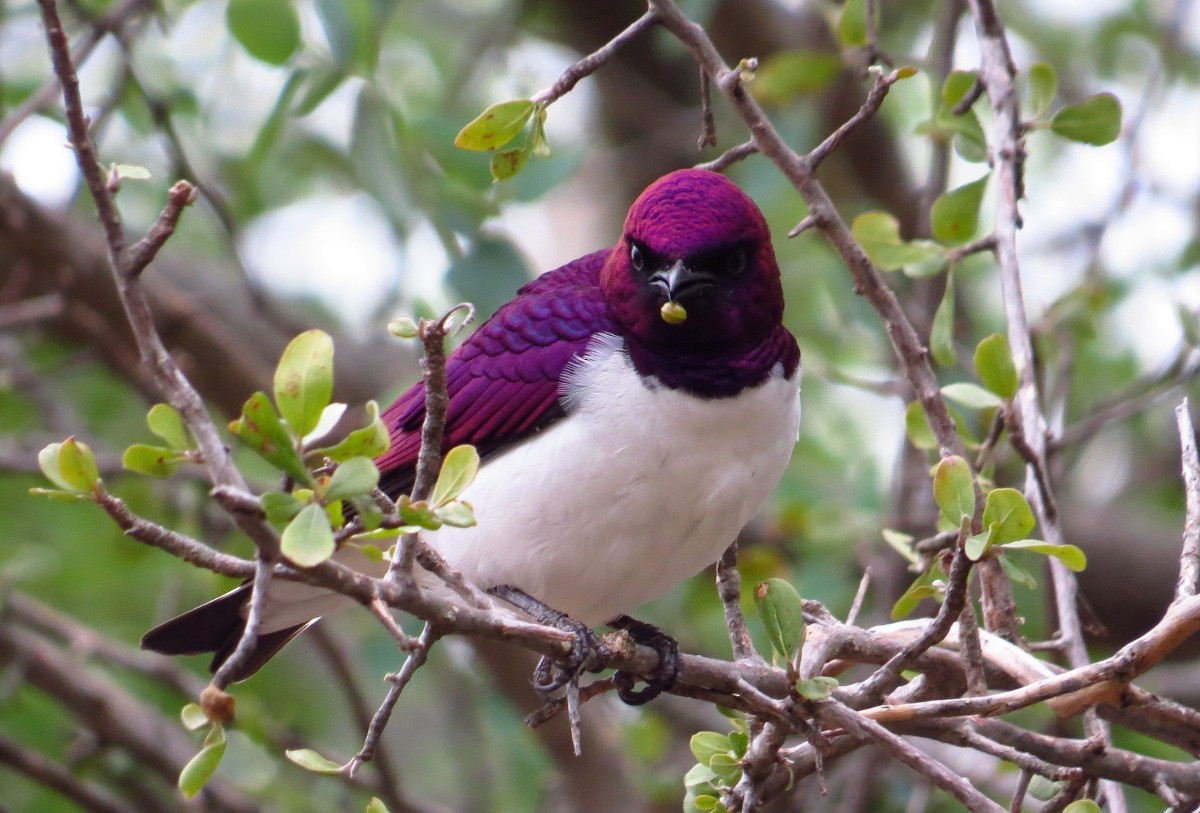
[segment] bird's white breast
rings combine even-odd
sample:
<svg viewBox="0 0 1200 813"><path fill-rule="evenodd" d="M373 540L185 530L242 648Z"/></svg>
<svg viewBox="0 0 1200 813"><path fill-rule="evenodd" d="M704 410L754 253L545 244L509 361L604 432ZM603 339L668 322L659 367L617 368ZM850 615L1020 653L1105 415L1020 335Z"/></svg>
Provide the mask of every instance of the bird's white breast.
<svg viewBox="0 0 1200 813"><path fill-rule="evenodd" d="M585 357L566 374L562 391L569 415L545 430L488 461L462 497L473 505L479 525L466 529L444 528L426 538L457 568L482 587L511 584L585 623L599 625L656 597L715 561L771 494L782 475L797 437L800 411L797 379L785 379L780 367L764 384L729 398L704 399L661 386L638 376L617 337L603 336L593 340Z"/></svg>

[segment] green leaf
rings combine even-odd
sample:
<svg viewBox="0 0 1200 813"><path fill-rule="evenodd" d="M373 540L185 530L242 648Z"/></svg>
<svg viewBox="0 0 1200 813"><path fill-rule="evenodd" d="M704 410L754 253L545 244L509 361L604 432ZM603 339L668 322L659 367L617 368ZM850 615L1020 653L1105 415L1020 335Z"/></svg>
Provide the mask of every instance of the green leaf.
<svg viewBox="0 0 1200 813"><path fill-rule="evenodd" d="M365 813L390 813L385 805L378 797L372 797L366 808Z"/></svg>
<svg viewBox="0 0 1200 813"><path fill-rule="evenodd" d="M260 391L253 394L244 404L241 418L230 424L230 431L239 437L267 461L300 482L309 483L313 480L294 446L294 442L266 394Z"/></svg>
<svg viewBox="0 0 1200 813"><path fill-rule="evenodd" d="M379 410L376 401L368 401L366 407L370 421L366 427L352 431L341 441L334 446L316 449L313 453L341 462L357 456L376 458L385 453L390 445L390 437L386 426L379 417Z"/></svg>
<svg viewBox="0 0 1200 813"><path fill-rule="evenodd" d="M1089 799L1081 799L1071 803L1064 808L1063 813L1102 813L1102 810L1098 803Z"/></svg>
<svg viewBox="0 0 1200 813"><path fill-rule="evenodd" d="M728 736L733 748L733 753L740 759L745 757L749 742L749 736L747 732L739 730L730 733Z"/></svg>
<svg viewBox="0 0 1200 813"><path fill-rule="evenodd" d="M181 453L169 448L144 444L133 444L123 453L122 464L128 470L156 477L167 477L173 474L186 459Z"/></svg>
<svg viewBox="0 0 1200 813"><path fill-rule="evenodd" d="M741 777L742 770L738 759L731 754L718 754L712 757L709 763L709 767L717 774L718 778L731 784Z"/></svg>
<svg viewBox="0 0 1200 813"><path fill-rule="evenodd" d="M1028 793L1036 799L1043 801L1048 801L1058 794L1065 786L1065 782L1055 781L1049 779L1041 775L1035 774L1031 779L1028 786Z"/></svg>
<svg viewBox="0 0 1200 813"><path fill-rule="evenodd" d="M840 684L834 677L819 676L811 679L798 681L796 689L800 696L810 701L817 702L822 701L830 697Z"/></svg>
<svg viewBox="0 0 1200 813"><path fill-rule="evenodd" d="M298 117L306 116L311 113L339 88L348 77L347 73L335 64L323 62L303 74L304 83L291 109L292 114ZM262 133L256 141L255 147L265 143Z"/></svg>
<svg viewBox="0 0 1200 813"><path fill-rule="evenodd" d="M316 7L332 54L341 68L351 71L359 70L369 74L376 66L381 29L374 17L371 0L317 0Z"/></svg>
<svg viewBox="0 0 1200 813"><path fill-rule="evenodd" d="M923 408L919 401L914 400L906 407L905 416L905 426L907 437L914 447L924 450L936 449L938 445Z"/></svg>
<svg viewBox="0 0 1200 813"><path fill-rule="evenodd" d="M426 502L409 503L405 498L396 505L401 517L405 523L429 530L437 530L442 526L442 522Z"/></svg>
<svg viewBox="0 0 1200 813"><path fill-rule="evenodd" d="M1025 538L1035 525L1035 519L1031 508L1021 492L1012 488L997 488L988 493L982 519L984 528L994 528L996 544L1002 544Z"/></svg>
<svg viewBox="0 0 1200 813"><path fill-rule="evenodd" d="M294 749L285 751L285 755L290 761L307 770L315 773L328 775L340 773L342 766L324 757L316 751L309 749Z"/></svg>
<svg viewBox="0 0 1200 813"><path fill-rule="evenodd" d="M718 778L715 773L705 764L697 763L685 774L684 781L685 787L690 788L711 783Z"/></svg>
<svg viewBox="0 0 1200 813"><path fill-rule="evenodd" d="M1036 63L1029 68L1030 102L1032 118L1039 118L1047 112L1057 92L1057 76L1054 67L1046 63Z"/></svg>
<svg viewBox="0 0 1200 813"><path fill-rule="evenodd" d="M941 102L946 108L951 109L959 103L974 86L978 78L976 71L960 70L953 70L946 76L941 91Z"/></svg>
<svg viewBox="0 0 1200 813"><path fill-rule="evenodd" d="M1011 400L1018 390L1018 377L1007 340L1003 334L995 333L981 341L975 350L974 361L976 369L981 381L986 388L1006 400Z"/></svg>
<svg viewBox="0 0 1200 813"><path fill-rule="evenodd" d="M892 607L891 616L892 620L898 620L910 614L923 599L940 596L940 591L931 585L937 578L944 578L939 567L934 566L918 577Z"/></svg>
<svg viewBox="0 0 1200 813"><path fill-rule="evenodd" d="M49 445L39 453L39 465L48 478L62 489L81 494L91 493L99 479L99 473L91 449L85 444L70 437L61 443Z"/></svg>
<svg viewBox="0 0 1200 813"><path fill-rule="evenodd" d="M517 99L492 105L462 129L455 138L454 143L459 148L478 151L491 151L501 148L519 134L533 113L535 106L533 102L527 99Z"/></svg>
<svg viewBox="0 0 1200 813"><path fill-rule="evenodd" d="M1121 106L1116 97L1110 93L1101 93L1088 98L1079 104L1066 106L1058 111L1050 122L1051 129L1060 136L1073 141L1098 146L1102 146L1112 142L1119 136L1121 128Z"/></svg>
<svg viewBox="0 0 1200 813"><path fill-rule="evenodd" d="M950 456L940 460L935 469L933 477L933 492L942 516L952 525L959 526L962 517L973 517L975 509L975 499L973 475L969 463L960 456Z"/></svg>
<svg viewBox="0 0 1200 813"><path fill-rule="evenodd" d="M1032 575L1019 566L1008 557L1003 556L998 558L1001 566L1007 577L1012 581L1032 590L1037 587L1036 581Z"/></svg>
<svg viewBox="0 0 1200 813"><path fill-rule="evenodd" d="M956 151L967 161L978 163L987 161L987 147L986 138L976 113L972 107L960 115L954 112L954 108L975 84L976 74L971 71L954 71L947 76L942 88L941 101L933 119L918 126L917 131L943 139L952 138Z"/></svg>
<svg viewBox="0 0 1200 813"><path fill-rule="evenodd" d="M707 766L714 756L732 753L733 749L732 743L726 735L711 731L702 731L693 735L689 742L691 752L700 764Z"/></svg>
<svg viewBox="0 0 1200 813"><path fill-rule="evenodd" d="M953 340L955 313L954 274L948 273L944 295L935 313L931 328L930 341L930 351L936 362L944 367L951 367L956 361L956 357Z"/></svg>
<svg viewBox="0 0 1200 813"><path fill-rule="evenodd" d="M842 63L838 54L826 51L791 50L777 52L766 57L761 61L753 82L748 86L752 94L761 104L776 105L789 103L798 95L825 90L842 71Z"/></svg>
<svg viewBox="0 0 1200 813"><path fill-rule="evenodd" d="M693 804L696 810L701 811L701 813L714 813L725 809L721 802L716 796L705 794L693 798Z"/></svg>
<svg viewBox="0 0 1200 813"><path fill-rule="evenodd" d="M941 391L946 398L970 408L979 409L991 409L1000 407L1002 403L1001 399L991 392L975 384L968 382L959 382L942 386Z"/></svg>
<svg viewBox="0 0 1200 813"><path fill-rule="evenodd" d="M284 530L281 537L281 553L299 567L311 567L321 563L334 554L336 548L331 523L328 515L322 506L315 504L309 504L303 508Z"/></svg>
<svg viewBox="0 0 1200 813"><path fill-rule="evenodd" d="M330 478L325 488L324 497L328 501L366 495L378 484L380 473L374 462L366 457L352 457L341 463Z"/></svg>
<svg viewBox="0 0 1200 813"><path fill-rule="evenodd" d="M435 509L435 516L445 525L458 528L473 527L477 524L473 509L469 503L456 500Z"/></svg>
<svg viewBox="0 0 1200 813"><path fill-rule="evenodd" d="M847 0L843 4L839 18L837 30L838 37L844 45L852 47L862 47L866 45L866 5L865 0Z"/></svg>
<svg viewBox="0 0 1200 813"><path fill-rule="evenodd" d="M794 663L803 646L805 635L802 599L793 586L783 579L773 578L756 584L754 592L755 603L773 648L785 662Z"/></svg>
<svg viewBox="0 0 1200 813"><path fill-rule="evenodd" d="M883 528L881 532L884 541L911 564L915 565L919 563L920 558L913 548L912 544L914 536L888 528Z"/></svg>
<svg viewBox="0 0 1200 813"><path fill-rule="evenodd" d="M292 494L278 491L267 491L260 496L261 503L268 520L274 524L281 526L286 525L303 509L304 503Z"/></svg>
<svg viewBox="0 0 1200 813"><path fill-rule="evenodd" d="M168 404L160 403L153 406L147 414L147 425L151 432L164 441L173 449L181 451L193 448L180 413Z"/></svg>
<svg viewBox="0 0 1200 813"><path fill-rule="evenodd" d="M302 438L315 428L325 407L329 405L333 390L333 342L329 335L319 330L309 330L297 336L288 344L275 371L274 384L275 400L281 414L297 437Z"/></svg>
<svg viewBox="0 0 1200 813"><path fill-rule="evenodd" d="M261 61L275 65L283 65L300 46L300 25L297 13L290 0L230 0L226 13L226 23L231 33L250 54Z"/></svg>
<svg viewBox="0 0 1200 813"><path fill-rule="evenodd" d="M183 725L190 730L197 730L203 727L209 723L208 717L198 703L187 703L181 710L180 715Z"/></svg>
<svg viewBox="0 0 1200 813"><path fill-rule="evenodd" d="M491 160L490 169L492 176L495 181L509 180L518 174L527 162L532 152L532 142L523 147L495 152Z"/></svg>
<svg viewBox="0 0 1200 813"><path fill-rule="evenodd" d="M974 235L978 228L979 212L984 192L991 173L977 180L942 194L935 200L930 214L933 237L940 242L949 245L964 243Z"/></svg>
<svg viewBox="0 0 1200 813"><path fill-rule="evenodd" d="M1077 546L1068 544L1058 545L1047 543L1041 540L1033 539L1025 539L1002 544L1002 548L1010 550L1027 550L1046 555L1055 557L1062 561L1070 570L1078 572L1086 569L1087 561L1085 553Z"/></svg>
<svg viewBox="0 0 1200 813"><path fill-rule="evenodd" d="M178 786L183 796L188 799L193 798L200 791L213 775L220 763L226 749L226 741L221 727L214 727L214 733L221 732L219 736L215 739L210 735L211 742L206 741L206 745L183 767L178 779Z"/></svg>
<svg viewBox="0 0 1200 813"><path fill-rule="evenodd" d="M968 537L964 546L965 552L968 558L973 561L978 561L983 555L992 545L994 534L994 529L990 527L986 530L978 534Z"/></svg>
<svg viewBox="0 0 1200 813"><path fill-rule="evenodd" d="M905 242L900 238L898 222L890 213L875 211L859 215L852 223L852 232L874 264L884 271L890 271L930 261L941 257L938 249L924 241Z"/></svg>
<svg viewBox="0 0 1200 813"><path fill-rule="evenodd" d="M415 320L406 316L400 316L388 323L387 328L390 334L402 339L412 339L419 336L419 328Z"/></svg>
<svg viewBox="0 0 1200 813"><path fill-rule="evenodd" d="M437 481L434 486L430 502L435 507L440 507L459 497L474 480L479 470L479 454L472 445L461 445L453 448L445 455Z"/></svg>

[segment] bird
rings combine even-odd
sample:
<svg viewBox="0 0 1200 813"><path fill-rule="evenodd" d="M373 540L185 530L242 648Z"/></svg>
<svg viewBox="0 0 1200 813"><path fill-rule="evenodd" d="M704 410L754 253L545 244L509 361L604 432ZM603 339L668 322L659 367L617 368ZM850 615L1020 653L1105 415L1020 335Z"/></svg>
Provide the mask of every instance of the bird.
<svg viewBox="0 0 1200 813"><path fill-rule="evenodd" d="M633 676L618 674L622 700L643 703L671 685L678 672L677 646L670 635L626 615L714 563L762 508L781 479L799 435L801 350L785 324L782 283L766 220L749 195L720 173L685 168L658 178L633 201L616 245L581 257L530 281L447 357L448 404L442 449L472 443L482 459L477 477L460 497L473 507L477 525L422 533L425 540L468 580L540 620L577 633L576 654L554 676L544 659L534 681L545 692L559 687L583 666L589 648L599 646L590 628L609 623L659 651L659 668L641 693L632 690ZM240 640L250 585L246 585L155 628L143 637L142 647L169 654L216 653L210 668L217 670ZM349 600L298 582L273 579L258 642L236 679L251 675L310 622ZM377 460L381 488L395 498L413 486L425 411L425 385L419 381L381 414L392 437L389 450ZM381 567L345 549L338 557L364 570Z"/></svg>

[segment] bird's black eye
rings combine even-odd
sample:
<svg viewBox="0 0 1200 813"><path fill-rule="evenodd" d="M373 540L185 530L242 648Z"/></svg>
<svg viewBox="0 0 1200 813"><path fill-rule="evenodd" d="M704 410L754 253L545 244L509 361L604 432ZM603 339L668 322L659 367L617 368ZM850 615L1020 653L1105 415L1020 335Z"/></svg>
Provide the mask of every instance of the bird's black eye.
<svg viewBox="0 0 1200 813"><path fill-rule="evenodd" d="M746 264L746 253L744 249L738 248L729 253L726 260L726 269L729 274L734 275L741 273L744 269Z"/></svg>
<svg viewBox="0 0 1200 813"><path fill-rule="evenodd" d="M641 271L644 266L644 256L642 250L635 244L630 247L630 260L633 267L636 271Z"/></svg>

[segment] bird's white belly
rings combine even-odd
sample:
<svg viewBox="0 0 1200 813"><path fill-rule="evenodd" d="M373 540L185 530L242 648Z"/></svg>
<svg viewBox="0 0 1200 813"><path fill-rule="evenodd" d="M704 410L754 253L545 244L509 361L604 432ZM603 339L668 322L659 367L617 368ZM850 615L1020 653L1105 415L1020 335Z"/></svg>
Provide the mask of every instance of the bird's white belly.
<svg viewBox="0 0 1200 813"><path fill-rule="evenodd" d="M780 370L761 385L730 398L703 399L641 380L615 337L601 337L568 376L564 391L570 414L537 435L489 460L462 497L474 507L478 525L468 529L444 528L425 537L455 567L482 587L510 584L587 624L601 624L652 599L714 562L769 497L782 475L797 437L800 410L797 380L784 378Z"/></svg>

